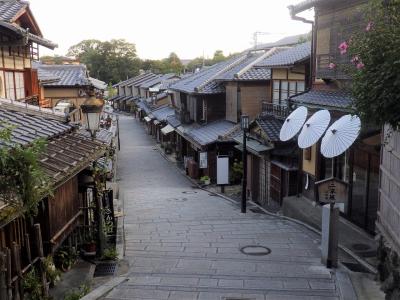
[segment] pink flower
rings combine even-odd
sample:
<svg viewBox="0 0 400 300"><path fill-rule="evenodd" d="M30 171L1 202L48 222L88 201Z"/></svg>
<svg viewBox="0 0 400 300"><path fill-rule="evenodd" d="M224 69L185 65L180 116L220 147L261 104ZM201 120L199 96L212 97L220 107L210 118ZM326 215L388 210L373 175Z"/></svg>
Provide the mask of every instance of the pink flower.
<svg viewBox="0 0 400 300"><path fill-rule="evenodd" d="M373 22L369 22L366 27L365 29L367 32L371 30L373 26Z"/></svg>
<svg viewBox="0 0 400 300"><path fill-rule="evenodd" d="M346 53L349 46L348 45L346 42L342 42L339 46L340 54L342 55Z"/></svg>
<svg viewBox="0 0 400 300"><path fill-rule="evenodd" d="M336 67L337 66L333 63L330 63L328 67L330 68L328 69L335 69Z"/></svg>
<svg viewBox="0 0 400 300"><path fill-rule="evenodd" d="M365 65L361 62L359 62L360 63L357 63L356 67L358 68L356 69L360 69L364 68Z"/></svg>

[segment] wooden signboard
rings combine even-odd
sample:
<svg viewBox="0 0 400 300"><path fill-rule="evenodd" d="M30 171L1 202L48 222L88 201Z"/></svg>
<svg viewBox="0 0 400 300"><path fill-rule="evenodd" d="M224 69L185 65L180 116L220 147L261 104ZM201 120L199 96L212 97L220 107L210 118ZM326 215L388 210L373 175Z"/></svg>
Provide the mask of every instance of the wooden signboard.
<svg viewBox="0 0 400 300"><path fill-rule="evenodd" d="M329 178L324 180L316 182L315 184L318 190L319 200L320 202L329 203L342 203L346 202L348 194L348 185L347 183L336 178Z"/></svg>

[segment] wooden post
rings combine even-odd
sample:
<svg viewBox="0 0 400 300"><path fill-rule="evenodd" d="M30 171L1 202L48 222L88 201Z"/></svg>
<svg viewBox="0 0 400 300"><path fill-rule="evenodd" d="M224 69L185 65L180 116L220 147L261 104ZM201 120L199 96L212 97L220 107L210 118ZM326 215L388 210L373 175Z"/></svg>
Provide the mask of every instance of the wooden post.
<svg viewBox="0 0 400 300"><path fill-rule="evenodd" d="M26 252L27 258L29 263L33 262L32 261L31 251L30 244L30 239L29 234L25 234L25 238Z"/></svg>
<svg viewBox="0 0 400 300"><path fill-rule="evenodd" d="M4 252L0 252L0 299L8 300L7 286L6 281L7 262L7 258L5 253Z"/></svg>
<svg viewBox="0 0 400 300"><path fill-rule="evenodd" d="M34 226L36 243L37 251L40 263L39 264L39 274L43 288L43 295L44 297L48 297L48 289L46 275L44 265L44 255L42 239L41 230L40 224L35 224Z"/></svg>
<svg viewBox="0 0 400 300"><path fill-rule="evenodd" d="M9 300L13 299L12 284L12 267L11 250L8 248L6 248L6 262L7 274L6 279L7 283L8 297Z"/></svg>
<svg viewBox="0 0 400 300"><path fill-rule="evenodd" d="M18 300L23 299L23 291L21 282L22 276L22 272L21 267L19 246L14 241L12 249L12 253L13 263L15 267L17 275L17 278L14 284L14 300Z"/></svg>

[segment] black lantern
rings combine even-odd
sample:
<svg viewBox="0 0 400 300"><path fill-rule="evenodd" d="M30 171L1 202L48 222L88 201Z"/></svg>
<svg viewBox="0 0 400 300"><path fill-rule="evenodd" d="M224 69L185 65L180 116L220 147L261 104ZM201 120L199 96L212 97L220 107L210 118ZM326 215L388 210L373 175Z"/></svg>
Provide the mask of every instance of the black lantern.
<svg viewBox="0 0 400 300"><path fill-rule="evenodd" d="M94 137L95 139L96 133L99 129L100 122L100 118L103 108L104 104L104 100L96 98L95 93L93 89L91 89L88 93L89 96L81 106L81 111L85 114L86 124L86 128L90 133L93 139Z"/></svg>
<svg viewBox="0 0 400 300"><path fill-rule="evenodd" d="M241 118L241 128L243 131L247 131L249 128L249 116L245 115L242 115Z"/></svg>

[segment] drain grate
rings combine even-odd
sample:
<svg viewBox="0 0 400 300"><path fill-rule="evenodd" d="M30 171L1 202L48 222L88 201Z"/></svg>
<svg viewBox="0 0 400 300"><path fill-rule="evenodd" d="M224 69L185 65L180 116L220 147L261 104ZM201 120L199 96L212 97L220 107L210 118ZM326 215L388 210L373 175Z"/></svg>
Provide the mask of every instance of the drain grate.
<svg viewBox="0 0 400 300"><path fill-rule="evenodd" d="M197 192L195 191L184 191L181 193L186 194L197 194Z"/></svg>
<svg viewBox="0 0 400 300"><path fill-rule="evenodd" d="M95 277L111 276L114 275L117 266L116 263L100 263L98 264L97 264L95 269L94 276Z"/></svg>
<svg viewBox="0 0 400 300"><path fill-rule="evenodd" d="M358 263L342 262L342 264L350 270L354 272L365 273L369 273L369 271L360 264Z"/></svg>
<svg viewBox="0 0 400 300"><path fill-rule="evenodd" d="M268 248L264 246L256 245L248 245L241 248L240 249L240 250L243 254L255 256L263 256L267 255L271 253L271 249Z"/></svg>

